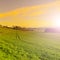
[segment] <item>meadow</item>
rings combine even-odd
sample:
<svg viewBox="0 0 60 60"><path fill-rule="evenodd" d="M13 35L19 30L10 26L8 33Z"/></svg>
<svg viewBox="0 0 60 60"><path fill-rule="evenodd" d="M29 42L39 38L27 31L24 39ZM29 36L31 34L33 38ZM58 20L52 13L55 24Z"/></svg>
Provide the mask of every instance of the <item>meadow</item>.
<svg viewBox="0 0 60 60"><path fill-rule="evenodd" d="M32 31L24 31L11 29L5 28L0 28L0 60L60 60L60 33L43 33Z"/></svg>

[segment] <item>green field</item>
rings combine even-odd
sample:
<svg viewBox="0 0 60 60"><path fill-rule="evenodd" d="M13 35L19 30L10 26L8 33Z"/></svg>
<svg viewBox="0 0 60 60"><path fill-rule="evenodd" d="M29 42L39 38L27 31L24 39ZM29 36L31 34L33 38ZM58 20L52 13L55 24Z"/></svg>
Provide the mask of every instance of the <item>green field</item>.
<svg viewBox="0 0 60 60"><path fill-rule="evenodd" d="M5 28L0 28L0 60L60 60L60 33L42 33L31 31L24 31L16 30Z"/></svg>

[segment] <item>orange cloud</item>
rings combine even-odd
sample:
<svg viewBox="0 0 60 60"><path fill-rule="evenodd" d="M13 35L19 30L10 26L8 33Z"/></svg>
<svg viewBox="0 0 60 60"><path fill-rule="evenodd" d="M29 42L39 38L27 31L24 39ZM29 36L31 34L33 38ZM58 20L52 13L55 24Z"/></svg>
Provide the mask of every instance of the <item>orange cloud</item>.
<svg viewBox="0 0 60 60"><path fill-rule="evenodd" d="M45 4L34 6L26 7L14 10L9 12L3 13L0 14L0 18L2 18L10 16L14 16L20 14L26 16L26 14L30 12L31 11L37 10L40 9L48 9L50 7L59 5L60 2L53 2L51 3ZM44 11L41 10L39 11L37 11L30 14L31 15L38 15L43 13L47 11L42 10Z"/></svg>

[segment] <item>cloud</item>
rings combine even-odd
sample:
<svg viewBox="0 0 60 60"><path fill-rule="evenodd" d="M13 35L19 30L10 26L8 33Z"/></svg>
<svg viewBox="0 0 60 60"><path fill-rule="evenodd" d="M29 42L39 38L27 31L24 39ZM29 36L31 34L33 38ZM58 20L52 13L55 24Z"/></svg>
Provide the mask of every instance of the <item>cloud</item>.
<svg viewBox="0 0 60 60"><path fill-rule="evenodd" d="M31 6L22 8L19 8L15 10L3 13L0 14L0 20L3 20L1 21L0 22L2 24L11 26L9 25L18 25L26 27L41 27L46 26L46 27L54 25L52 24L52 20L50 20L51 18L50 17L50 13L52 13L57 7L59 10L60 3L59 5L60 1L55 1L57 2L53 2L46 4L39 5L35 6ZM52 10L53 10L53 11L52 12ZM48 21L48 19L49 19L49 20Z"/></svg>
<svg viewBox="0 0 60 60"><path fill-rule="evenodd" d="M41 14L42 14L48 10L49 8L54 6L59 5L60 2L51 2L53 3L44 4L35 6L31 6L22 8L19 8L15 10L3 13L0 14L0 18L2 18L10 16L14 16L19 14L24 16L28 16L30 12L30 16L35 16ZM39 10L41 11L36 11L34 10ZM34 13L31 12L34 11L36 12L32 12Z"/></svg>

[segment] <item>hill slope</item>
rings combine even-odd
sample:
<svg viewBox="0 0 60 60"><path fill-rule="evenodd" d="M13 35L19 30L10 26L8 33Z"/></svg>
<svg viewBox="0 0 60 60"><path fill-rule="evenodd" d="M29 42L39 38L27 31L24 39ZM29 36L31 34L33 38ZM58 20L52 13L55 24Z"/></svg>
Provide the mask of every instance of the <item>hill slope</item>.
<svg viewBox="0 0 60 60"><path fill-rule="evenodd" d="M31 31L24 31L16 30L5 28L0 28L0 60L60 60L60 34L58 33L42 33Z"/></svg>

